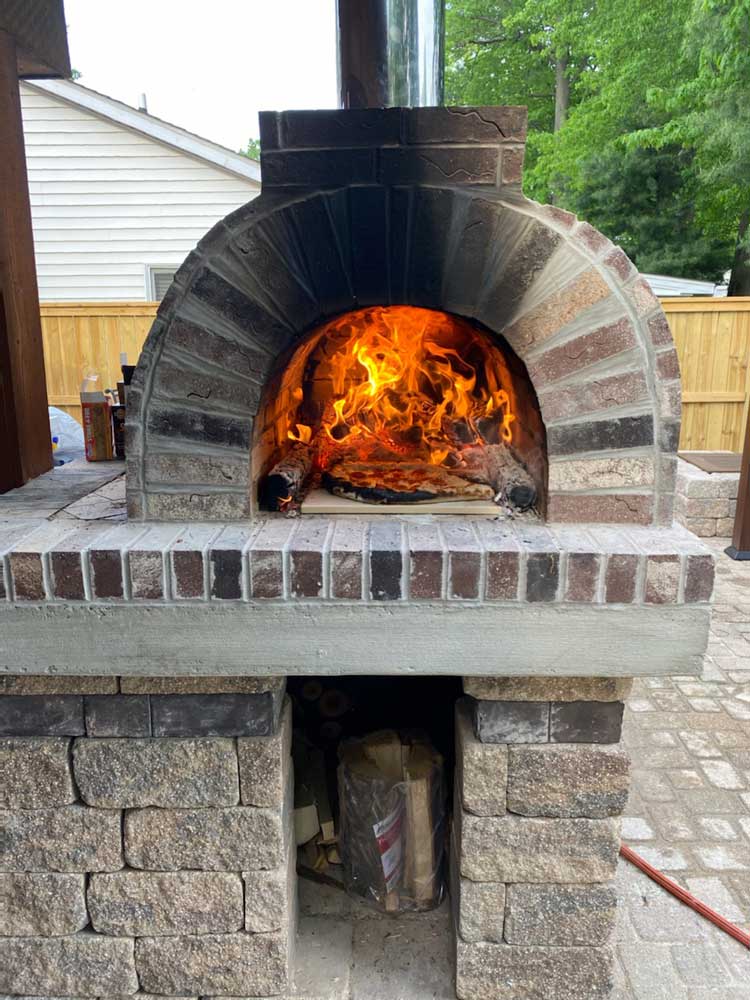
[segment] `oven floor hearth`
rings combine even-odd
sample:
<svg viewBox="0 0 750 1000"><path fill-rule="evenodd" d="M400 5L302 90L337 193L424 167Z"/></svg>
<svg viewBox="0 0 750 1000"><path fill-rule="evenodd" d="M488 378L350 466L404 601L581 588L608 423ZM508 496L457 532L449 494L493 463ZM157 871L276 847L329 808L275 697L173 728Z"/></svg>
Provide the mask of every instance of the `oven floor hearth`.
<svg viewBox="0 0 750 1000"><path fill-rule="evenodd" d="M455 1000L452 936L449 900L434 912L393 916L381 915L351 899L341 891L300 878L299 883L300 917L296 948L294 989L284 1000L435 1000Z"/></svg>
<svg viewBox="0 0 750 1000"><path fill-rule="evenodd" d="M382 504L366 503L334 495L319 487L311 491L303 500L301 506L301 514L323 514L327 515L350 514L362 516L377 515L413 515L436 514L490 516L507 516L505 510L492 502L466 499L425 501L417 503L400 503ZM513 518L537 522L539 517L533 512L519 513L514 511Z"/></svg>

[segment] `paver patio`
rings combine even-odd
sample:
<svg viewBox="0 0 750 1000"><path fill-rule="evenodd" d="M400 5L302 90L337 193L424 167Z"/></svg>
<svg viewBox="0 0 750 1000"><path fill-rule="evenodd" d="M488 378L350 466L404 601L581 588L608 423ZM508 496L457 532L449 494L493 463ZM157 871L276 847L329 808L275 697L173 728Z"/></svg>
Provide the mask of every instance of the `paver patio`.
<svg viewBox="0 0 750 1000"><path fill-rule="evenodd" d="M743 930L750 929L750 563L733 562L722 552L729 540L710 539L718 562L715 602L709 646L701 677L656 678L636 681L626 712L624 739L632 757L632 789L623 824L623 842ZM621 1000L748 1000L750 996L750 951L679 902L629 864L621 860L618 881L621 902L617 935Z"/></svg>

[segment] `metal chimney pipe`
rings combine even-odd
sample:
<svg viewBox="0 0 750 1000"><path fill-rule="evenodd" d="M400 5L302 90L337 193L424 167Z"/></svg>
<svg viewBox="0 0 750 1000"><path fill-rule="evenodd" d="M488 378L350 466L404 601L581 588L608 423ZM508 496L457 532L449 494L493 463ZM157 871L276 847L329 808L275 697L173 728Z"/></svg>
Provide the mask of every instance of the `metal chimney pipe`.
<svg viewBox="0 0 750 1000"><path fill-rule="evenodd" d="M443 101L444 63L444 0L337 0L337 37L340 104L345 108L439 106Z"/></svg>

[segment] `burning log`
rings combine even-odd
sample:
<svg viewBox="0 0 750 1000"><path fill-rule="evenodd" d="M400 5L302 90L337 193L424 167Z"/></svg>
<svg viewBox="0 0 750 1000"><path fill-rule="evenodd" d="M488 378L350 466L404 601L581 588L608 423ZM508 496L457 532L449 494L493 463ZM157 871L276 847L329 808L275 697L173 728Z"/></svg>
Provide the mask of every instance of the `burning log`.
<svg viewBox="0 0 750 1000"><path fill-rule="evenodd" d="M288 503L301 501L305 486L313 469L313 452L310 445L300 442L295 442L285 456L275 465L261 482L259 489L259 502L262 509L274 511L282 510Z"/></svg>
<svg viewBox="0 0 750 1000"><path fill-rule="evenodd" d="M531 508L537 502L537 489L532 477L514 453L512 448L505 444L478 444L462 449L460 453L462 465L454 470L456 474L474 482L488 483L493 490L513 506L522 511Z"/></svg>

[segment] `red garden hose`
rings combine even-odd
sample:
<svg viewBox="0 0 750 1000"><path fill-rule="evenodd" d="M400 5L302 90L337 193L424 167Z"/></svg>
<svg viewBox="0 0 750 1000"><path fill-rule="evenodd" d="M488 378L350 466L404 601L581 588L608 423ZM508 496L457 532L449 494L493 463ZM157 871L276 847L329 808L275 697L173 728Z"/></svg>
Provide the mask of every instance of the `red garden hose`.
<svg viewBox="0 0 750 1000"><path fill-rule="evenodd" d="M653 880L685 904L710 921L726 933L737 940L746 947L750 949L750 935L720 915L651 865L628 847L621 844L620 851L621 856L633 864Z"/></svg>

